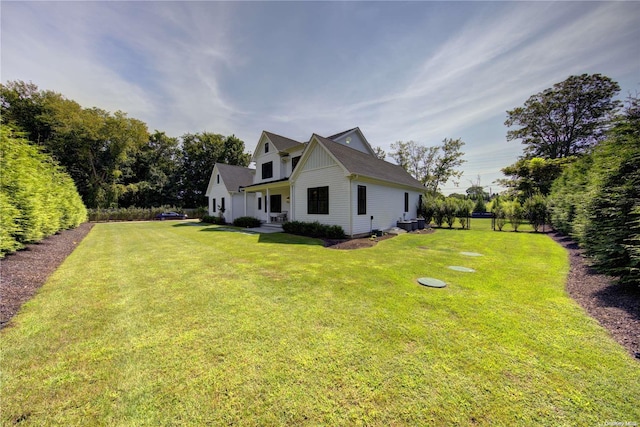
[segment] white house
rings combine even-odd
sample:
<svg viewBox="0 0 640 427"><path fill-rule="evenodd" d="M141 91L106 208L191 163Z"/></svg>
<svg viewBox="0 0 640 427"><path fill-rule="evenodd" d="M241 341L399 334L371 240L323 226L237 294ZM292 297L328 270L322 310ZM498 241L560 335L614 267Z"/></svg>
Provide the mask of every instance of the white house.
<svg viewBox="0 0 640 427"><path fill-rule="evenodd" d="M216 163L211 175L206 193L208 200L208 209L209 215L221 215L229 222L238 217L244 216L246 211L251 212L255 207L253 198L246 200L240 188L253 184L254 174L254 170L245 167ZM248 203L245 207L245 201Z"/></svg>
<svg viewBox="0 0 640 427"><path fill-rule="evenodd" d="M255 169L233 167L246 170L245 181L250 175L253 181L243 185L239 180L225 179L225 169L232 167L218 164L214 167L206 194L209 199L209 214L214 215L221 204L222 198L234 200L231 210L225 205L224 217L229 221L241 216L254 216L267 223L297 220L341 226L348 236L367 234L373 229L386 229L396 225L399 219L417 218L417 210L425 187L399 166L379 159L358 127L326 138L314 133L308 142L303 143L268 132L263 132L252 158L256 165Z"/></svg>

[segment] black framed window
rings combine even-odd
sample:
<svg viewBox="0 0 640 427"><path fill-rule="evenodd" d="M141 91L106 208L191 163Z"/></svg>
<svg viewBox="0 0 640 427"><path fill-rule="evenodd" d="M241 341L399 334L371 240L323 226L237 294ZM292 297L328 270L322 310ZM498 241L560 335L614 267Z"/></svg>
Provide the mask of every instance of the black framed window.
<svg viewBox="0 0 640 427"><path fill-rule="evenodd" d="M212 212L216 213L215 212L217 211L216 200L215 198L212 199L212 203L213 207L212 208Z"/></svg>
<svg viewBox="0 0 640 427"><path fill-rule="evenodd" d="M273 162L262 163L262 179L266 179L274 177L273 176Z"/></svg>
<svg viewBox="0 0 640 427"><path fill-rule="evenodd" d="M225 199L223 196L221 199L221 210L224 211L225 211Z"/></svg>
<svg viewBox="0 0 640 427"><path fill-rule="evenodd" d="M260 197L258 197L258 210L259 212L262 208L262 198Z"/></svg>
<svg viewBox="0 0 640 427"><path fill-rule="evenodd" d="M279 194L275 195L270 195L270 200L271 210L269 210L273 213L281 213L281 196L282 195Z"/></svg>
<svg viewBox="0 0 640 427"><path fill-rule="evenodd" d="M221 183L220 182L220 176L218 173L216 178L217 180L217 184Z"/></svg>
<svg viewBox="0 0 640 427"><path fill-rule="evenodd" d="M307 189L308 201L308 214L329 214L329 186L321 187L309 188Z"/></svg>
<svg viewBox="0 0 640 427"><path fill-rule="evenodd" d="M267 153L269 152L269 143L267 142L265 142L264 152Z"/></svg>
<svg viewBox="0 0 640 427"><path fill-rule="evenodd" d="M404 195L404 212L409 212L409 193L405 192Z"/></svg>
<svg viewBox="0 0 640 427"><path fill-rule="evenodd" d="M360 185L358 185L357 190L357 214L360 215L366 214L366 206L367 202L366 197L366 186Z"/></svg>
<svg viewBox="0 0 640 427"><path fill-rule="evenodd" d="M292 158L292 171L294 170L300 160L301 156L297 156Z"/></svg>

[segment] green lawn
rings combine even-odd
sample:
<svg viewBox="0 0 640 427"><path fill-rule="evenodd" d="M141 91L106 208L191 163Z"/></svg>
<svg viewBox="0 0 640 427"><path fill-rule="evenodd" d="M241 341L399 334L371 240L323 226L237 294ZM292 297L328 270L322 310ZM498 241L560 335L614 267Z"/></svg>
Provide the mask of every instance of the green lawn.
<svg viewBox="0 0 640 427"><path fill-rule="evenodd" d="M21 420L21 425L412 425L603 425L609 422L640 422L640 365L565 293L563 283L569 267L566 253L546 235L488 231L488 221L473 220L471 230L441 230L429 235L404 235L381 242L373 248L347 251L325 249L316 240L279 234L259 235L220 230L218 226L163 222L98 224L2 335L0 412L4 426ZM417 277L433 276L449 283L443 290L418 286ZM450 271L450 264L474 268L476 273ZM480 252L482 257L461 256L460 251Z"/></svg>

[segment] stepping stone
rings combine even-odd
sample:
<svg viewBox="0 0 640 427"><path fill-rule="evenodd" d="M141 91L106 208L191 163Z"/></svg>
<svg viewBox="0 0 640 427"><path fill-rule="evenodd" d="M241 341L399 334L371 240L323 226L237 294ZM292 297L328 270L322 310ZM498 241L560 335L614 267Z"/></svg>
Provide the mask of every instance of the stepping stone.
<svg viewBox="0 0 640 427"><path fill-rule="evenodd" d="M483 256L484 255L476 252L461 252L459 253L466 256L477 257Z"/></svg>
<svg viewBox="0 0 640 427"><path fill-rule="evenodd" d="M472 273L476 271L474 269L461 266L449 266L448 268L455 271Z"/></svg>
<svg viewBox="0 0 640 427"><path fill-rule="evenodd" d="M440 280L434 278L424 277L418 279L418 283L419 283L424 286L438 288L442 288L446 286L446 283Z"/></svg>

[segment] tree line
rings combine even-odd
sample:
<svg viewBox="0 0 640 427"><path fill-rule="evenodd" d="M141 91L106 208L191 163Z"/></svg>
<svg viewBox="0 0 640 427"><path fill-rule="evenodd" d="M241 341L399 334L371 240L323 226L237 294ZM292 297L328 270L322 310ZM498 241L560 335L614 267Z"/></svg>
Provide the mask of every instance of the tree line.
<svg viewBox="0 0 640 427"><path fill-rule="evenodd" d="M439 191L439 186L449 178L459 178L461 173L457 169L462 163L461 141L445 139L442 146L424 147L410 141L393 143L391 157L414 177L425 184L426 193L419 213L439 226L446 224L451 228L456 218L464 229L472 204L467 199L475 200L474 212L483 212L487 207L493 214L497 231L509 223L516 232L521 224L528 221L537 232L545 223L576 239L593 261L594 266L603 272L618 278L620 282L640 284L640 105L637 94L628 96L626 104L616 99L620 89L618 83L600 74L573 76L529 97L523 105L507 111L507 141L520 141L523 145L523 155L513 164L502 168L505 178L496 181L507 190L490 198L478 181L467 189L466 195L453 194L445 198ZM385 153L378 149L378 155Z"/></svg>
<svg viewBox="0 0 640 427"><path fill-rule="evenodd" d="M70 174L86 206L92 208L129 207L133 206L149 208L164 205L184 207L197 207L206 205L205 191L213 165L217 162L247 166L251 155L245 152L244 142L233 135L229 136L209 132L187 133L178 138L167 136L165 132L156 130L151 134L144 123L120 111L113 113L97 108L86 108L56 92L40 89L34 84L21 81L12 81L0 85L0 110L2 122L24 132L27 139L53 157Z"/></svg>
<svg viewBox="0 0 640 427"><path fill-rule="evenodd" d="M576 239L593 261L594 267L624 283L640 284L640 103L637 95L630 95L625 103L613 98L621 91L619 85L608 77L598 74L573 76L529 98L524 105L509 111L505 125L514 128L507 132L507 140L520 140L524 146L524 155L515 163L502 169L506 177L499 182L507 187L506 197L521 202L536 199L539 215L556 229Z"/></svg>

